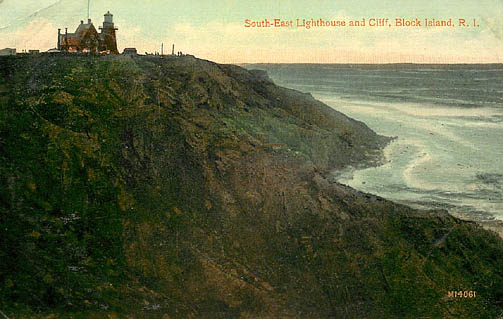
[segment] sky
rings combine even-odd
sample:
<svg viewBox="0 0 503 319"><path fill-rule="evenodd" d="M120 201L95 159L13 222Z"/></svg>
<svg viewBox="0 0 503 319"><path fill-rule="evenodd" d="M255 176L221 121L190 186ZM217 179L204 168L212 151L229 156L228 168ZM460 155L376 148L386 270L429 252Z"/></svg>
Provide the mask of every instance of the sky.
<svg viewBox="0 0 503 319"><path fill-rule="evenodd" d="M218 1L200 0L151 0L135 1L113 0L91 0L90 16L97 27L103 23L103 14L109 11L114 14L114 21L118 30L118 45L120 50L126 47L136 47L140 53L160 51L161 42L168 52L174 42L175 50L222 63L395 63L399 62L420 63L503 63L503 7L503 0L486 0L482 2L473 0L310 0L222 0ZM0 48L11 47L18 50L39 49L43 51L56 47L57 29L68 27L70 32L74 31L80 22L87 19L88 0L0 0ZM298 27L296 22L311 19L358 21L366 18L366 25L358 27L317 27L309 29ZM294 26L279 28L244 27L246 19L259 22L267 19L272 22L275 18L293 22ZM454 27L424 27L424 18L442 20L453 19ZM394 25L397 18L404 18L413 21L417 18L421 23L421 27L399 27ZM368 25L369 19L387 19L392 26L374 27ZM467 20L468 27L457 26L460 18ZM473 25L474 18L478 26Z"/></svg>

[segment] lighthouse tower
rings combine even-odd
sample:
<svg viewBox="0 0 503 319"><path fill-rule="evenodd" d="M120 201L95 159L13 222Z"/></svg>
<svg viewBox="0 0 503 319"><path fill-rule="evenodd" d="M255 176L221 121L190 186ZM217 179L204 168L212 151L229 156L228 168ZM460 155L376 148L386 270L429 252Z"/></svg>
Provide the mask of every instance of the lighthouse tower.
<svg viewBox="0 0 503 319"><path fill-rule="evenodd" d="M117 46L116 33L117 28L115 28L113 21L113 15L109 11L104 15L104 19L103 26L99 28L101 29L101 34L100 34L103 46L102 51L110 50L110 53L119 54Z"/></svg>

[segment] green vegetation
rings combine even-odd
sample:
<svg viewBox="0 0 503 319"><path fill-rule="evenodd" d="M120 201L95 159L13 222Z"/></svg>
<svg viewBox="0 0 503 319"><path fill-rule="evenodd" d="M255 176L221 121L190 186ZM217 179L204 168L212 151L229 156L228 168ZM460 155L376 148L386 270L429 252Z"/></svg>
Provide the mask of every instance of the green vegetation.
<svg viewBox="0 0 503 319"><path fill-rule="evenodd" d="M187 57L180 58L52 56L0 58L0 310L11 318L419 318L497 318L503 310L503 245L500 238L474 224L460 221L442 211L421 212L339 185L329 179L331 169L375 163L387 139L315 100L311 96L275 86L265 74ZM447 298L450 290L475 290L478 297L469 299Z"/></svg>

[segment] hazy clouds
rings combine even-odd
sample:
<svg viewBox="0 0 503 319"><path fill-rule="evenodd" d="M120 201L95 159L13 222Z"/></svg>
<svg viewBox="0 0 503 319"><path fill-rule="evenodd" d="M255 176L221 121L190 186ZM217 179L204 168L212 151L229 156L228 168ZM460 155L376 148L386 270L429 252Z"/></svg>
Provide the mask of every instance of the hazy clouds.
<svg viewBox="0 0 503 319"><path fill-rule="evenodd" d="M267 62L362 63L418 62L503 62L503 26L500 18L503 13L503 0L487 0L482 7L472 0L424 0L420 3L405 1L398 7L393 0L313 0L308 3L302 0L220 0L217 7L215 1L185 0L182 4L175 0L145 0L141 2L118 0L97 1L91 0L90 18L98 24L103 20L103 14L109 10L114 14L114 21L118 29L118 47L136 47L139 52L151 52L160 50L161 43L175 43L177 48L185 52L224 63ZM87 0L0 0L0 47L15 47L22 49L38 48L42 50L53 48L58 28L67 27L71 30L87 17ZM357 20L382 17L392 19L397 17L457 19L461 17L471 21L476 18L481 26L477 28L348 28L319 28L307 30L300 28L244 28L245 19L261 20L275 18L293 21L312 18Z"/></svg>

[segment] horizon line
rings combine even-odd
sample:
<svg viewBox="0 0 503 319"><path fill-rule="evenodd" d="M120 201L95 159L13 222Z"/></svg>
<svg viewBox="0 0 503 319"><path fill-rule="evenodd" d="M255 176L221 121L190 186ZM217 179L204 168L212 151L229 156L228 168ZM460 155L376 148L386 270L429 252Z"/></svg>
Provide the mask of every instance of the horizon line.
<svg viewBox="0 0 503 319"><path fill-rule="evenodd" d="M239 63L233 62L229 63L221 63L224 64L247 65L256 65L263 64L274 65L272 64L281 65L430 65L434 66L449 65L462 65L466 66L473 65L502 65L503 67L503 62L441 62L443 63L437 62L384 62L380 63L378 62L374 63L356 62L241 62Z"/></svg>
<svg viewBox="0 0 503 319"><path fill-rule="evenodd" d="M200 56L193 56L199 59L206 60L216 63L221 64L231 64L240 66L245 65L258 65L262 64L275 65L421 65L436 66L455 65L459 66L482 65L502 65L503 67L503 62L376 62L372 63L366 62L222 62L214 60ZM16 52L16 55L19 54L27 53L29 49L22 49L22 51ZM18 49L14 47L11 48L8 47L0 49L0 50L11 49ZM33 49L36 50L40 50L40 53L47 53L47 51L43 51L40 49ZM143 56L144 54L139 53L138 56ZM191 55L189 52L185 54ZM121 53L117 54L121 56Z"/></svg>

